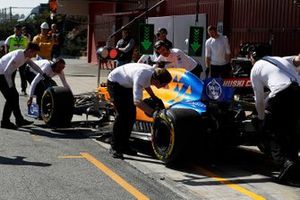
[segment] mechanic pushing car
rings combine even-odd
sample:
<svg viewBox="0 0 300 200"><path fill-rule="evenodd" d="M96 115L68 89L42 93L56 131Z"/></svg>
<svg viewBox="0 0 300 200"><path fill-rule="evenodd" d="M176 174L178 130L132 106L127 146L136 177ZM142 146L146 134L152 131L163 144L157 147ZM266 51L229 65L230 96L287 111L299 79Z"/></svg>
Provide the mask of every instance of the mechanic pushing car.
<svg viewBox="0 0 300 200"><path fill-rule="evenodd" d="M203 71L202 66L198 63L191 57L185 54L182 50L175 48L170 49L169 45L164 42L165 41L160 40L155 43L154 47L156 51L160 54L156 60L154 61L159 62L164 62L164 61L168 62L165 67L168 68L172 67L175 68L184 68L188 71L189 71L195 75L199 78L202 71Z"/></svg>
<svg viewBox="0 0 300 200"><path fill-rule="evenodd" d="M108 76L107 86L110 97L116 111L115 122L114 121L110 153L115 158L123 159L123 153L133 155L137 153L129 148L129 139L136 117L136 106L148 114L154 116L157 112L147 104L142 101L143 97L143 88L147 91L152 98L157 99L150 86L153 85L158 88L165 87L172 79L171 75L166 69L156 68L146 64L138 63L128 63L113 70Z"/></svg>
<svg viewBox="0 0 300 200"><path fill-rule="evenodd" d="M268 52L263 46L257 45L251 50L250 55L251 60L254 65L251 71L250 77L254 92L255 98L255 104L258 115L260 133L263 134L263 125L265 117L265 109L271 112L272 119L271 127L272 135L266 135L273 159L282 166L277 180L282 183L290 183L291 179L296 171L298 156L298 150L296 130L298 120L300 116L300 86L299 88L300 79L294 67L285 59L279 57L267 56ZM264 99L264 87L268 88L270 91L266 99Z"/></svg>
<svg viewBox="0 0 300 200"><path fill-rule="evenodd" d="M51 78L57 75L58 75L64 87L68 88L71 92L71 89L69 85L66 80L64 72L65 64L65 60L61 58L57 58L54 62L44 59L35 61L35 64L39 66L42 70L44 72L44 76L35 73L26 69L26 75L27 79L30 83L31 84L29 92L29 98L27 102L28 107L32 104L33 98L35 95L36 97L36 101L39 107L39 118L42 118L40 117L41 111L41 102L44 91L50 86L57 85ZM34 75L35 77L33 80L29 77L33 77ZM44 77L47 76L46 80Z"/></svg>
<svg viewBox="0 0 300 200"><path fill-rule="evenodd" d="M39 50L39 45L32 43L28 43L26 49L20 49L12 51L5 55L0 59L0 90L6 100L5 105L3 110L3 114L1 124L1 128L13 129L17 129L18 127L32 124L33 122L24 119L21 113L19 103L19 95L16 88L12 78L12 75L16 69L26 63L36 70L38 73L43 74L43 71L30 59L36 56L36 55ZM10 121L10 117L12 112L13 112L16 121L16 125Z"/></svg>

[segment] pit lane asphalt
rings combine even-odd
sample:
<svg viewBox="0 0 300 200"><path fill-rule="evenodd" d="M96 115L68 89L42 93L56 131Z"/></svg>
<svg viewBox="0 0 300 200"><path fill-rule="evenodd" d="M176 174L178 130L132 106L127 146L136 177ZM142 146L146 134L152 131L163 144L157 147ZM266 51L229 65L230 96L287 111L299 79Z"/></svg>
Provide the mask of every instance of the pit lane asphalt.
<svg viewBox="0 0 300 200"><path fill-rule="evenodd" d="M86 128L77 127L61 130L52 130L45 126L43 122L36 120L34 125L16 130L0 129L1 138L0 143L0 199L10 200L23 199L56 199L60 200L75 199L81 200L98 199L183 199L183 197L159 183L125 161L114 159L109 155L107 150L91 139L99 135L96 131ZM88 91L94 91L97 87L94 64L86 66L73 64L68 60L66 60L69 65L70 70L65 72L69 83L73 89L74 94ZM26 112L26 96L20 96L20 103L23 114ZM0 105L3 109L4 98L0 94ZM21 85L18 76L16 80L16 86ZM11 121L15 122L12 116ZM2 116L2 108L0 114ZM59 80L56 81L60 84Z"/></svg>
<svg viewBox="0 0 300 200"><path fill-rule="evenodd" d="M179 196L186 199L247 199L296 199L300 199L300 190L296 187L285 186L275 183L271 177L273 172L278 172L267 158L256 152L240 150L225 150L215 153L219 155L209 160L209 162L205 162L187 163L174 169L165 167L161 162L146 155L133 156L128 156L125 161L146 176L174 192ZM97 81L98 65L89 64L83 59L66 59L67 65L65 72L67 80L71 86L74 94L92 91L97 87ZM69 162L75 163L79 168L70 171L65 163L65 173L75 173L79 171L82 175L83 182L85 177L95 173L85 168L85 164L79 163L76 158L79 154L70 153L61 155L56 152L57 156L75 156L73 159L64 158ZM30 179L33 184L45 184L57 192L61 193L56 196L67 199L63 192L55 186L52 180L43 182ZM98 135L96 131L88 138L94 138L93 140L105 148L109 148L107 144L98 140ZM32 173L18 169L18 173L24 181ZM37 159L46 161L41 163L32 161L36 166L42 166L46 168L50 162L44 159ZM44 135L38 135L32 134L32 140L35 141L43 140ZM46 136L56 139L61 138L51 131L51 133L45 132ZM17 175L12 175L14 181L9 181L7 177L4 181L12 183L15 181L23 182L15 177ZM33 176L39 180L37 176L43 172L36 169ZM21 194L23 190L29 192L29 188L23 188L19 186L20 191L15 194ZM107 71L101 71L102 76L101 80L105 81ZM104 178L96 176L94 180L97 183ZM26 98L20 97L21 104L25 105ZM13 137L9 132L0 137ZM69 144L68 140L77 142L77 139L68 138L65 142ZM10 155L18 155L12 147ZM99 150L98 154L107 154L107 150L103 152ZM10 174L14 173L14 168L7 172ZM22 161L22 158L8 158ZM43 152L43 148L39 146L39 151ZM97 189L90 191L97 193ZM26 108L22 106L23 113ZM0 148L2 149L7 147L4 145ZM117 161L112 165L118 165ZM17 80L16 86L20 85ZM196 158L198 153L194 152ZM47 193L49 191L38 191ZM82 182L80 178L77 182ZM5 189L9 192L9 187ZM8 143L4 140L4 144ZM80 120L80 117L75 120ZM60 84L59 80L56 81ZM29 173L27 177L26 173ZM62 178L68 178L64 176Z"/></svg>

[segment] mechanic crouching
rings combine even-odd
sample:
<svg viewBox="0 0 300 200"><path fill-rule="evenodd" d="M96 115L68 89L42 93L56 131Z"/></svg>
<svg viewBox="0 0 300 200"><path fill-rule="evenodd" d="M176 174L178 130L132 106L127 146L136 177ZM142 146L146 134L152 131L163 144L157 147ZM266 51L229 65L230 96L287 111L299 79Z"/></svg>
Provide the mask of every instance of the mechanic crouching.
<svg viewBox="0 0 300 200"><path fill-rule="evenodd" d="M29 92L29 98L27 102L28 107L32 104L33 98L35 95L36 97L36 101L39 107L39 119L41 119L41 103L42 97L44 92L48 87L58 85L51 78L57 75L58 75L64 87L68 88L71 92L71 89L69 85L66 80L64 72L65 65L65 61L61 58L57 58L54 62L45 59L34 61L36 65L38 65L42 70L44 75L40 74L36 74L35 72L29 70L29 68L26 68L25 73L26 73L26 77L28 81L31 84Z"/></svg>
<svg viewBox="0 0 300 200"><path fill-rule="evenodd" d="M300 89L299 85L300 81L300 77L293 66L284 58L267 56L268 52L263 46L256 45L250 54L252 63L254 64L250 76L252 85L254 90L255 100L255 104L258 115L260 130L263 130L265 115L265 109L271 112L272 120L271 126L272 133L267 136L272 156L275 161L281 165L281 170L277 178L279 182L289 184L294 176L297 168L298 152L298 142L296 132L297 122L300 116ZM266 99L264 99L264 87L268 88L270 91Z"/></svg>
<svg viewBox="0 0 300 200"><path fill-rule="evenodd" d="M111 143L110 154L115 158L123 159L123 153L131 155L137 154L129 146L129 139L136 117L136 106L145 112L150 115L154 115L155 111L149 105L142 101L143 97L143 88L147 91L152 98L157 99L150 86L153 85L158 88L164 87L171 82L172 78L170 74L166 69L156 68L146 64L138 63L130 63L121 66L113 70L108 76L108 90L112 102L113 102L116 112L115 122L114 123Z"/></svg>

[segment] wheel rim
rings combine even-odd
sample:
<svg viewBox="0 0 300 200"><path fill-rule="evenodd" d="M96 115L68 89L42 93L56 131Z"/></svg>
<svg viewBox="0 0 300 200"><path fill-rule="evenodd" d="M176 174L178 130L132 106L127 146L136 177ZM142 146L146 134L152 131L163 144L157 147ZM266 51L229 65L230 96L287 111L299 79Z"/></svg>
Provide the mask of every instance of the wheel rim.
<svg viewBox="0 0 300 200"><path fill-rule="evenodd" d="M52 96L47 92L43 95L43 100L41 104L41 113L44 120L44 121L48 121L49 120L53 110L54 106L54 104Z"/></svg>
<svg viewBox="0 0 300 200"><path fill-rule="evenodd" d="M174 137L173 128L168 125L165 121L160 121L160 122L156 124L156 128L154 132L152 140L156 147L155 148L159 155L164 155L164 157L167 157L172 151L174 143Z"/></svg>

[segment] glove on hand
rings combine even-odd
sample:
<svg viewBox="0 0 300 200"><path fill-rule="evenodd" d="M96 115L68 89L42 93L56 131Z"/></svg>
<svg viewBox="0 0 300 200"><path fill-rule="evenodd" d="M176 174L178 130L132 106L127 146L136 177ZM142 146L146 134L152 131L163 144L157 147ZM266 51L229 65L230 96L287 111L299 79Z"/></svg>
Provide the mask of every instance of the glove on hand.
<svg viewBox="0 0 300 200"><path fill-rule="evenodd" d="M152 114L152 118L154 119L158 117L160 113L160 110L154 110L154 112Z"/></svg>
<svg viewBox="0 0 300 200"><path fill-rule="evenodd" d="M52 79L44 73L43 76L43 81L45 88L51 87L52 86L51 82L52 84Z"/></svg>
<svg viewBox="0 0 300 200"><path fill-rule="evenodd" d="M44 72L42 75L44 80L49 80L51 78L49 77L48 77Z"/></svg>
<svg viewBox="0 0 300 200"><path fill-rule="evenodd" d="M258 127L258 131L259 133L263 133L265 129L265 123L264 122L266 121L258 119L258 123L257 121Z"/></svg>
<svg viewBox="0 0 300 200"><path fill-rule="evenodd" d="M263 120L261 120L256 117L252 119L253 126L254 126L256 130L259 134L263 134L265 129L265 121Z"/></svg>
<svg viewBox="0 0 300 200"><path fill-rule="evenodd" d="M162 100L156 96L151 98L153 99L153 101L155 105L154 109L156 110L160 110L165 108L164 104Z"/></svg>

